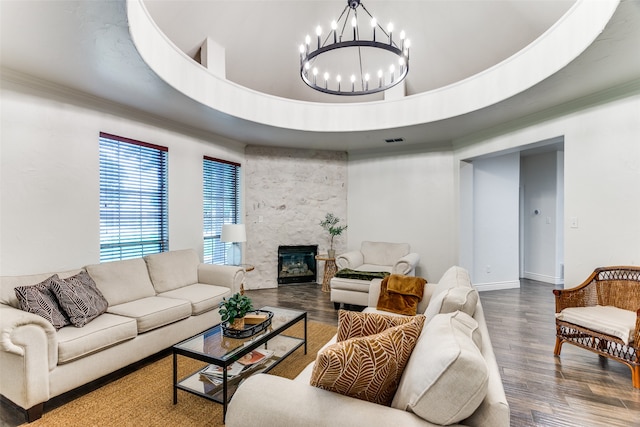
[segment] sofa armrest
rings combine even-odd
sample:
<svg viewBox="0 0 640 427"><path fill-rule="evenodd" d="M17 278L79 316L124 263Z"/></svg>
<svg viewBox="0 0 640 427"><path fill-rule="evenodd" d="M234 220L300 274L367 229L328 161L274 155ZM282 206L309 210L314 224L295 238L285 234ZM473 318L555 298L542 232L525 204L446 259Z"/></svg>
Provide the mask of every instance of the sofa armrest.
<svg viewBox="0 0 640 427"><path fill-rule="evenodd" d="M363 254L359 251L352 251L336 256L336 265L339 270L347 268L351 269L355 269L364 263L364 258Z"/></svg>
<svg viewBox="0 0 640 427"><path fill-rule="evenodd" d="M0 393L18 405L26 409L30 408L49 399L49 372L57 366L58 350L57 333L54 327L48 321L41 317L3 304L0 308L0 364L2 368L2 381L0 381Z"/></svg>
<svg viewBox="0 0 640 427"><path fill-rule="evenodd" d="M50 322L38 315L21 310L8 306L3 305L0 309L0 350L17 355L22 357L26 357L26 352L28 347L36 346L41 347L46 355L47 362L45 365L50 371L57 365L58 355L58 349L57 334L56 330ZM34 336L31 329L40 330ZM34 342L36 340L41 342Z"/></svg>
<svg viewBox="0 0 640 427"><path fill-rule="evenodd" d="M229 405L225 422L226 427L266 426L293 427L305 426L332 427L339 425L363 426L368 425L397 425L409 427L434 425L409 412L353 398L311 386L307 382L291 380L268 374L258 374L249 378L239 387Z"/></svg>
<svg viewBox="0 0 640 427"><path fill-rule="evenodd" d="M373 279L370 285L368 297L369 298L368 303L368 307L376 308L380 293L381 287L382 279Z"/></svg>
<svg viewBox="0 0 640 427"><path fill-rule="evenodd" d="M227 287L231 289L232 295L240 291L240 287L244 280L245 275L245 271L242 267L238 266L207 264L201 263L198 267L198 282L200 283Z"/></svg>
<svg viewBox="0 0 640 427"><path fill-rule="evenodd" d="M418 264L420 260L419 254L415 253L411 253L402 257L396 261L392 269L392 274L397 274L415 276L415 269Z"/></svg>

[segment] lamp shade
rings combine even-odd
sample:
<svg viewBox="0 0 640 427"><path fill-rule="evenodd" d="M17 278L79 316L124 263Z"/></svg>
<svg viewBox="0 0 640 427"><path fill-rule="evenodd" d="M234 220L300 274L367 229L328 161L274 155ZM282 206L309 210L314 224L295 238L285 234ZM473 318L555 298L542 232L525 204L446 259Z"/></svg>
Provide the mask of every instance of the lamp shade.
<svg viewBox="0 0 640 427"><path fill-rule="evenodd" d="M246 242L246 232L244 224L225 224L222 226L221 239L219 239L223 242Z"/></svg>

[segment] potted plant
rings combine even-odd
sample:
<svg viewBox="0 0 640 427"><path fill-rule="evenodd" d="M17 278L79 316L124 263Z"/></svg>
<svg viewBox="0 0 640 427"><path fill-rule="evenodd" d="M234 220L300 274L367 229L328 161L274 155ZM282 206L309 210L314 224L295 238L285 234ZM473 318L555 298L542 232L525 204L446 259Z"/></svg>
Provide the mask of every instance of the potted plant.
<svg viewBox="0 0 640 427"><path fill-rule="evenodd" d="M330 249L328 250L328 254L329 258L335 258L335 250L333 246L335 237L340 235L347 229L347 225L339 225L340 219L331 213L327 213L324 220L320 222L320 226L327 231L330 235Z"/></svg>
<svg viewBox="0 0 640 427"><path fill-rule="evenodd" d="M252 302L248 297L239 293L236 293L227 299L223 298L219 305L219 312L222 322L228 322L230 328L240 330L244 329L244 317L246 313L253 310Z"/></svg>

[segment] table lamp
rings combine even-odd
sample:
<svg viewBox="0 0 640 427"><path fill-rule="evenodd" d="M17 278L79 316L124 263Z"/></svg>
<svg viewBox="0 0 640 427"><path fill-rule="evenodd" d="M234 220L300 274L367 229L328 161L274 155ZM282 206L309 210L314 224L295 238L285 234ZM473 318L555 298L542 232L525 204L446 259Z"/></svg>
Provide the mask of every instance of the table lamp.
<svg viewBox="0 0 640 427"><path fill-rule="evenodd" d="M232 265L237 265L241 264L241 249L239 243L242 242L246 242L246 232L244 224L223 224L220 241L225 242L229 242L233 244L228 248L227 257L227 262Z"/></svg>

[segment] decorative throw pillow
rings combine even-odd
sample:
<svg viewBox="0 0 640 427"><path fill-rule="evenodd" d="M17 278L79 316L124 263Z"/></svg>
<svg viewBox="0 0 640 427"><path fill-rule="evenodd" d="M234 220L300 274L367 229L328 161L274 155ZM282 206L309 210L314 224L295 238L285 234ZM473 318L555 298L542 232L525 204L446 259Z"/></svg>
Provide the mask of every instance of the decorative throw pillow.
<svg viewBox="0 0 640 427"><path fill-rule="evenodd" d="M348 396L388 406L390 405L402 374L424 325L424 316L414 316L409 323L390 328L385 331L375 335L350 339L336 343L319 352L314 365L310 382L312 386L339 393Z"/></svg>
<svg viewBox="0 0 640 427"><path fill-rule="evenodd" d="M15 288L15 293L22 310L27 312L36 314L46 319L57 329L59 329L71 323L65 313L60 306L51 288L52 282L59 279L56 274L37 284L29 286L19 286Z"/></svg>
<svg viewBox="0 0 640 427"><path fill-rule="evenodd" d="M107 301L97 287L93 280L86 271L82 271L76 275L63 280L58 279L53 281L51 287L61 306L69 318L72 324L77 327L82 327L95 318L106 311L108 307Z"/></svg>
<svg viewBox="0 0 640 427"><path fill-rule="evenodd" d="M385 315L374 313L365 313L346 310L339 310L338 315L338 319L337 342L343 341L349 339L378 334L392 327L398 326L413 321L412 317Z"/></svg>

